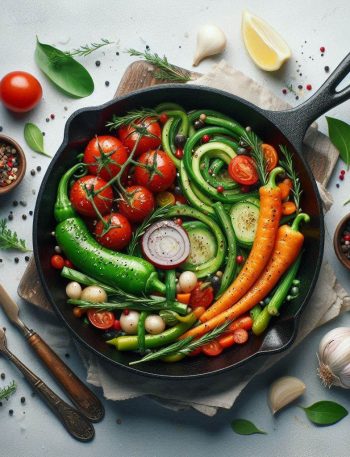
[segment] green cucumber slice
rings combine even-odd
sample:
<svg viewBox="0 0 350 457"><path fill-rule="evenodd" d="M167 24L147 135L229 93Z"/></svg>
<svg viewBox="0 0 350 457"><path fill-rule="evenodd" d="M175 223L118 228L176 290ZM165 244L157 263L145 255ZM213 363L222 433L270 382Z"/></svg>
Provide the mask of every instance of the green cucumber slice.
<svg viewBox="0 0 350 457"><path fill-rule="evenodd" d="M259 208L260 208L260 200L258 198L252 197L248 197L241 202L247 202L251 203Z"/></svg>
<svg viewBox="0 0 350 457"><path fill-rule="evenodd" d="M205 224L199 221L192 222L183 222L183 228L187 231L190 242L190 254L186 261L179 267L183 270L192 270L215 257L217 250L217 243L214 236Z"/></svg>
<svg viewBox="0 0 350 457"><path fill-rule="evenodd" d="M240 202L232 206L230 214L232 223L237 239L238 243L244 247L251 247L253 243L255 236L258 223L259 213L259 207L252 203L246 201L244 202Z"/></svg>

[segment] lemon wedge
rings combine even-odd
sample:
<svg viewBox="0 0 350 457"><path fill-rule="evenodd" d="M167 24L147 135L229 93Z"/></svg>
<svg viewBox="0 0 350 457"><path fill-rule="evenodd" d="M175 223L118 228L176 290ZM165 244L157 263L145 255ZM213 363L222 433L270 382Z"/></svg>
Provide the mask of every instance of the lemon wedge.
<svg viewBox="0 0 350 457"><path fill-rule="evenodd" d="M267 23L262 19L254 15L247 11L244 11L242 18L242 33L245 46L251 58L258 67L266 71L274 71L280 69L284 62L290 58L291 52L287 44L281 36Z"/></svg>

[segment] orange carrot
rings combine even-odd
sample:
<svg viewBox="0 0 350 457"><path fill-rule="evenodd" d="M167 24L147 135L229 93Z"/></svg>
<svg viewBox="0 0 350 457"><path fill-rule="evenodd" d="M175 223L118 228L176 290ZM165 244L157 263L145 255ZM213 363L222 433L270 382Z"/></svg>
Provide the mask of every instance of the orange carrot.
<svg viewBox="0 0 350 457"><path fill-rule="evenodd" d="M190 301L191 295L190 293L180 293L176 295L176 300L181 303L186 304L188 305Z"/></svg>
<svg viewBox="0 0 350 457"><path fill-rule="evenodd" d="M300 213L295 219L291 227L287 225L281 226L278 231L275 247L271 258L263 273L247 294L243 297L235 304L228 309L204 323L189 330L180 337L181 339L188 336L199 337L212 330L226 321L236 319L243 314L246 313L267 296L277 283L281 277L296 259L302 247L304 239L303 234L298 231L298 227L301 220L308 222L310 219L308 215Z"/></svg>
<svg viewBox="0 0 350 457"><path fill-rule="evenodd" d="M198 306L193 309L192 313L198 318L205 312L205 308L200 306Z"/></svg>
<svg viewBox="0 0 350 457"><path fill-rule="evenodd" d="M279 167L271 171L268 183L259 189L260 197L260 209L257 229L255 238L252 249L242 269L237 277L228 288L221 296L199 319L203 322L207 321L230 307L235 303L249 290L260 275L270 258L274 245L282 211L281 193L275 182L276 175L281 173L285 170Z"/></svg>
<svg viewBox="0 0 350 457"><path fill-rule="evenodd" d="M295 203L292 201L287 201L282 204L282 214L286 216L295 213L297 209Z"/></svg>
<svg viewBox="0 0 350 457"><path fill-rule="evenodd" d="M289 195L293 187L293 184L291 179L287 178L280 183L278 185L281 191L281 196L282 200L285 200Z"/></svg>
<svg viewBox="0 0 350 457"><path fill-rule="evenodd" d="M251 330L253 325L253 321L249 314L244 316L242 316L234 321L230 324L227 330L232 332L240 328L242 328L246 330Z"/></svg>

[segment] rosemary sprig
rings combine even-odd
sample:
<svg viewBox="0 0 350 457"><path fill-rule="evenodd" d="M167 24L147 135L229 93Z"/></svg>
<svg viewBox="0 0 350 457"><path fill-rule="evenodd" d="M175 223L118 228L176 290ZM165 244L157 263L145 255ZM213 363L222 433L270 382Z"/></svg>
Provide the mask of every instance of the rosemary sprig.
<svg viewBox="0 0 350 457"><path fill-rule="evenodd" d="M293 157L292 153L288 150L286 146L280 145L279 147L281 152L283 155L284 159L280 160L280 164L285 170L288 177L292 180L293 186L292 190L294 202L296 206L298 212L301 210L300 206L300 202L302 193L301 184L294 167L293 162Z"/></svg>
<svg viewBox="0 0 350 457"><path fill-rule="evenodd" d="M130 56L137 57L141 57L148 62L156 67L158 69L153 71L153 75L155 79L166 80L174 82L178 82L183 83L190 81L192 79L189 71L180 69L168 62L166 56L160 57L158 54L149 52L150 51L141 52L134 49L129 49L126 51Z"/></svg>
<svg viewBox="0 0 350 457"><path fill-rule="evenodd" d="M185 355L202 346L208 343L222 334L232 322L231 319L220 326L216 327L211 331L206 334L195 340L191 336L178 341L155 352L148 354L141 359L134 361L130 362L129 365L133 365L158 359L160 358L178 353Z"/></svg>
<svg viewBox="0 0 350 457"><path fill-rule="evenodd" d="M108 40L109 39L102 38L100 43L94 43L83 45L70 51L65 52L66 55L73 56L86 56L106 45L114 44L115 43Z"/></svg>
<svg viewBox="0 0 350 457"><path fill-rule="evenodd" d="M127 252L129 255L133 255L138 244L139 240L150 226L151 224L165 216L168 210L168 205L161 207L157 208L152 214L141 223L133 233L132 238L129 244Z"/></svg>
<svg viewBox="0 0 350 457"><path fill-rule="evenodd" d="M9 397L14 394L17 388L15 381L12 381L8 386L4 386L6 387L0 389L0 401L4 400L4 399L8 400Z"/></svg>
<svg viewBox="0 0 350 457"><path fill-rule="evenodd" d="M146 118L150 117L154 117L158 118L159 114L155 110L148 108L141 108L141 109L130 111L124 116L119 116L113 115L112 120L105 125L111 130L117 129L122 126L135 124L137 122L142 122Z"/></svg>
<svg viewBox="0 0 350 457"><path fill-rule="evenodd" d="M16 249L20 251L25 252L29 251L26 245L25 240L19 239L17 233L10 230L7 226L7 222L5 218L0 221L0 249Z"/></svg>
<svg viewBox="0 0 350 457"><path fill-rule="evenodd" d="M241 137L241 141L245 146L249 146L251 149L251 155L255 162L257 171L261 184L264 185L267 183L267 165L266 160L261 147L262 142L255 133L251 130L245 130Z"/></svg>

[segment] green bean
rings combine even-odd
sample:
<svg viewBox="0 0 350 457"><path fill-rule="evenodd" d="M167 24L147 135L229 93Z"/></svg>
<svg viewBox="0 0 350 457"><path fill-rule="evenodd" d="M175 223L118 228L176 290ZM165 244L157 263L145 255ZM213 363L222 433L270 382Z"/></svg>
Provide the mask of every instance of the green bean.
<svg viewBox="0 0 350 457"><path fill-rule="evenodd" d="M221 117L211 116L207 116L204 122L208 125L213 125L224 128L230 130L232 136L232 134L233 134L239 138L245 133L245 129L238 123L230 119L229 120Z"/></svg>
<svg viewBox="0 0 350 457"><path fill-rule="evenodd" d="M185 111L183 107L180 105L176 103L169 102L165 102L160 104L155 107L155 111L158 113L168 112L170 110L176 110Z"/></svg>
<svg viewBox="0 0 350 457"><path fill-rule="evenodd" d="M218 135L214 135L211 139L210 141L218 141L228 145L229 146L237 152L237 151L239 147L238 143L237 143L231 139L224 136Z"/></svg>
<svg viewBox="0 0 350 457"><path fill-rule="evenodd" d="M173 270L167 270L165 274L166 293L166 297L167 301L172 302L175 300L176 294L176 275L175 270L171 269Z"/></svg>
<svg viewBox="0 0 350 457"><path fill-rule="evenodd" d="M201 171L204 178L210 185L216 188L221 185L225 190L238 189L239 185L229 177L228 178L220 177L219 173L221 169L226 163L221 159L217 159L213 160L212 164L210 164L210 160L208 156L205 156L201 163ZM212 173L209 172L210 169Z"/></svg>
<svg viewBox="0 0 350 457"><path fill-rule="evenodd" d="M221 113L214 110L206 109L202 109L204 110L198 110L190 112L188 115L189 120L191 123L199 118L201 114L205 114L207 116L213 116L228 120L229 121L233 120L229 117Z"/></svg>
<svg viewBox="0 0 350 457"><path fill-rule="evenodd" d="M145 345L145 322L147 315L148 317L148 312L144 311L143 310L140 314L137 327L138 348L142 355L144 353L146 348Z"/></svg>
<svg viewBox="0 0 350 457"><path fill-rule="evenodd" d="M172 151L170 144L170 131L171 127L174 122L175 118L169 118L163 127L162 132L162 146L165 153L171 158L175 165L177 169L179 169L181 164L180 160L175 157Z"/></svg>
<svg viewBox="0 0 350 457"><path fill-rule="evenodd" d="M250 317L252 318L253 322L254 323L262 311L262 309L260 305L259 304L255 306L250 310Z"/></svg>

